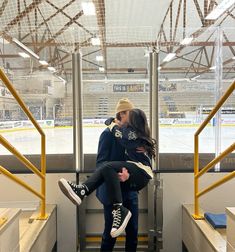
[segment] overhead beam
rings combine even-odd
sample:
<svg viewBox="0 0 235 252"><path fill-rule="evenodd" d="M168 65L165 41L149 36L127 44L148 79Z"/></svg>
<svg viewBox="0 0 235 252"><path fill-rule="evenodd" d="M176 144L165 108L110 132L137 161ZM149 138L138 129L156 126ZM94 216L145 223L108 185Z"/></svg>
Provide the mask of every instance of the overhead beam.
<svg viewBox="0 0 235 252"><path fill-rule="evenodd" d="M35 33L42 25L47 24L48 20L49 21L57 15L62 9L62 11L69 6L74 2L77 0L72 0L65 5L59 10L46 19L42 20L44 21L42 22L39 24L38 24L37 28L32 30L31 32L27 34L23 37L22 36L22 40L23 40L33 33Z"/></svg>
<svg viewBox="0 0 235 252"><path fill-rule="evenodd" d="M18 54L0 54L0 58L18 58L21 56Z"/></svg>
<svg viewBox="0 0 235 252"><path fill-rule="evenodd" d="M104 43L105 47L109 47L113 48L118 47L122 48L123 47L141 47L143 48L148 47L157 46L157 42L137 42L135 43ZM71 43L67 42L63 43L59 43L55 41L38 42L36 46L43 46L47 47L62 46L88 47L92 46L89 39L89 41L85 42L81 44L74 42L76 43ZM189 47L193 47L210 46L214 46L215 43L212 41L204 42L206 41L198 41L186 46ZM235 41L224 41L222 46L235 46ZM167 41L165 42L159 42L158 45L162 47L166 47L171 45L172 43ZM36 43L28 42L23 43L28 46L34 46L35 44ZM176 46L180 46L180 42L174 42L173 45Z"/></svg>
<svg viewBox="0 0 235 252"><path fill-rule="evenodd" d="M44 45L38 49L36 53L38 54L46 45L46 44L52 42L60 35L66 30L73 24L75 20L79 19L83 14L83 11L81 11L77 14L68 22L57 32L53 35L53 37L46 41L45 44L45 45Z"/></svg>
<svg viewBox="0 0 235 252"><path fill-rule="evenodd" d="M65 8L61 9L57 7L57 6L50 2L51 1L46 0L46 2L58 11L69 19L72 20L72 17L67 14L67 13L62 10ZM87 29L81 24L75 20L73 22L83 29L83 30L92 36L93 36L93 33L91 32Z"/></svg>
<svg viewBox="0 0 235 252"><path fill-rule="evenodd" d="M8 3L8 0L4 0L1 7L0 8L0 18L4 12L5 9Z"/></svg>
<svg viewBox="0 0 235 252"><path fill-rule="evenodd" d="M40 4L45 0L34 0L30 5L25 8L25 10L18 14L14 19L9 22L3 30L3 33L7 33L10 29L22 20L25 16L31 12Z"/></svg>

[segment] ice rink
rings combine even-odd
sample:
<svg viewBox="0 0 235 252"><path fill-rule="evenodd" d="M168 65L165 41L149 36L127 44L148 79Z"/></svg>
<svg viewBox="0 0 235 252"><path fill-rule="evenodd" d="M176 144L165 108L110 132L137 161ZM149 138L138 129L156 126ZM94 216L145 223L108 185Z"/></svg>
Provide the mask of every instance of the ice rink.
<svg viewBox="0 0 235 252"><path fill-rule="evenodd" d="M192 153L194 150L194 134L197 129L196 127L172 127L160 127L160 140L159 147L160 153ZM46 136L46 153L48 154L73 153L73 130L71 126L70 128L56 128L44 129ZM23 154L40 154L40 135L34 130L19 130L21 131L5 132L1 133L9 142ZM83 127L83 137L84 153L96 153L97 151L99 136L104 129L105 128L101 126L96 127ZM199 142L199 149L201 153L213 153L215 150L215 144L214 129L212 126L208 126L200 135ZM234 142L235 136L235 126L223 126L221 132L221 149L222 151ZM0 154L3 155L10 154L3 146L0 146Z"/></svg>

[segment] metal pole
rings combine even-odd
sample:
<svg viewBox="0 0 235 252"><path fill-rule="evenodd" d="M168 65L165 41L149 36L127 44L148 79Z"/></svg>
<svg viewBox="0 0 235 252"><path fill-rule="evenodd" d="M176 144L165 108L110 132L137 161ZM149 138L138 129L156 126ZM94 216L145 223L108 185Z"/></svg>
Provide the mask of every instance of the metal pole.
<svg viewBox="0 0 235 252"><path fill-rule="evenodd" d="M218 27L217 30L216 47L215 72L215 102L216 104L219 100L222 94L222 70L223 66L222 55L222 44L223 40L222 35L222 31L220 27ZM215 156L217 157L221 152L221 109L219 109L215 116ZM220 162L215 165L215 171L220 171Z"/></svg>
<svg viewBox="0 0 235 252"><path fill-rule="evenodd" d="M73 130L74 144L73 142L74 150L74 167L76 171L77 172L84 171L84 158L83 153L82 122L82 72L81 57L82 59L81 53L74 53L72 54L73 76Z"/></svg>
<svg viewBox="0 0 235 252"><path fill-rule="evenodd" d="M79 172L84 171L84 163L83 146L82 123L82 66L82 57L80 52L76 53L73 53L72 56L73 81L72 83L73 85L73 138L74 160L74 168L77 174L77 184L79 181ZM77 229L78 231L78 235L76 235L77 239L77 245L79 239L79 251L83 250L85 246L85 220L81 221L83 212L81 208L78 212L78 225Z"/></svg>
<svg viewBox="0 0 235 252"><path fill-rule="evenodd" d="M148 190L148 203L149 237L149 251L160 251L162 244L162 225L163 221L162 210L162 183L160 177L160 173L158 173L159 169L159 151L157 146L156 157L153 163L154 178L149 185ZM159 104L158 89L159 91L158 84L158 52L153 52L152 55L150 53L150 60L152 75L149 77L151 78L150 85L150 102L151 100L150 106L151 124L151 129L152 137L157 141L158 146L159 140Z"/></svg>
<svg viewBox="0 0 235 252"><path fill-rule="evenodd" d="M156 214L155 215L156 221L155 225L157 226L155 228L157 236L156 245L156 251L160 251L161 248L162 250L162 239L163 217L163 185L161 177L160 179L160 175L159 170L160 172L159 163L159 69L158 71L159 63L159 53L158 51L155 53L155 57L153 61L153 69L155 69L155 71L153 71L153 75L152 104L152 116L153 114L152 123L152 135L157 141L156 158L153 166L153 170L156 172L155 179L156 190L155 201Z"/></svg>
<svg viewBox="0 0 235 252"><path fill-rule="evenodd" d="M152 131L152 82L153 66L153 54L151 51L149 54L149 120L150 128Z"/></svg>
<svg viewBox="0 0 235 252"><path fill-rule="evenodd" d="M159 102L158 85L158 53L154 52L153 54L153 58L152 65L153 63L152 72L152 87L151 92L152 90L151 96L151 100L152 104L151 108L152 118L152 126L151 124L152 130L152 136L157 142L158 145L159 141L159 107L158 100ZM155 162L153 164L153 171L159 171L159 151L157 147Z"/></svg>
<svg viewBox="0 0 235 252"><path fill-rule="evenodd" d="M155 238L156 232L154 222L155 224L155 219L154 208L155 210L154 204L155 186L154 182L155 178L148 183L148 251L154 251L154 244L155 244L154 240L156 240ZM149 98L150 102L149 107L150 107L149 118L151 133L152 131L152 89L153 61L153 55L152 51L149 55Z"/></svg>

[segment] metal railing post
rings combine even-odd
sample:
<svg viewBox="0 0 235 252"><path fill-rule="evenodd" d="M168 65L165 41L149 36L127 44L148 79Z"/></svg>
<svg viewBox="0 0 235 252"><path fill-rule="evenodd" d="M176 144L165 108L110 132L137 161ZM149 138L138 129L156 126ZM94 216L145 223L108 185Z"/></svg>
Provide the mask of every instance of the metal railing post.
<svg viewBox="0 0 235 252"><path fill-rule="evenodd" d="M4 168L0 166L0 169L4 175L11 179L17 183L33 193L41 199L40 210L40 214L38 219L47 219L46 210L46 179L45 181L46 175L46 163L45 140L45 134L29 110L24 102L18 94L16 90L2 69L0 67L0 78L13 96L20 106L24 112L28 117L41 136L41 172L39 172L37 168L26 158L6 140L4 137L0 136L0 143L6 148L17 158L25 165L36 174L41 178L41 194L37 192L32 188L18 178L14 175L9 172Z"/></svg>
<svg viewBox="0 0 235 252"><path fill-rule="evenodd" d="M199 200L197 195L198 193L199 180L198 177L196 177L199 171L199 146L198 135L195 135L194 138L194 153L195 151L194 158L194 217L195 219L199 219L202 217L199 214Z"/></svg>
<svg viewBox="0 0 235 252"><path fill-rule="evenodd" d="M44 199L41 200L41 212L39 218L40 219L45 219L46 217L46 196L45 198L46 192L46 157L46 150L45 135L42 135L41 138L41 172L43 176L44 174L44 178L41 179L41 194L44 195Z"/></svg>
<svg viewBox="0 0 235 252"><path fill-rule="evenodd" d="M198 139L199 135L213 117L232 93L235 89L235 80L229 87L222 97L219 100L215 106L205 120L203 121L194 135L194 212L193 217L196 219L201 219L204 217L199 214L199 197L235 177L235 171L230 174L219 180L210 186L199 192L199 177L203 175L205 173L212 167L217 165L222 159L235 150L235 143L234 143L219 155L217 156L204 167L199 171L199 141Z"/></svg>

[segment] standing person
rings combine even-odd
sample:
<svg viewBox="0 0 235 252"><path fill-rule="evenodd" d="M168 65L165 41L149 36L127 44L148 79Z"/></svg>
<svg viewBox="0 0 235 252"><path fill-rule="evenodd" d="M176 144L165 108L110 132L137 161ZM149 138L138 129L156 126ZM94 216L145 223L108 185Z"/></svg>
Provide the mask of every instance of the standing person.
<svg viewBox="0 0 235 252"><path fill-rule="evenodd" d="M135 252L137 248L138 238L138 192L131 190L123 183L121 183L122 194L123 202L123 206L130 210L132 215L130 220L127 225L126 230L125 252ZM118 144L117 140L109 129L110 128L106 128L101 134L99 139L97 159L96 160L96 167L101 167L105 162L112 161L121 161L125 160L125 149L122 145ZM104 213L104 228L100 250L101 252L106 251L112 251L116 242L116 238L111 237L110 232L113 223L112 208L113 207L109 199L107 190L105 182L96 190L96 195L99 200L103 205ZM124 126L128 120L128 111L134 108L133 104L127 99L120 99L116 107L116 117ZM119 174L119 180L124 183L129 177L129 173L124 167Z"/></svg>
<svg viewBox="0 0 235 252"><path fill-rule="evenodd" d="M121 188L118 173L121 172L124 166L130 174L129 179L125 182L128 187L133 190L138 191L140 190L148 184L149 180L153 178L153 174L151 168L151 158L155 157L156 141L151 138L146 116L142 110L134 109L129 112L128 125L120 128L118 124L112 123L109 128L120 144L124 146L128 161L114 161L105 163L101 168L96 170L82 185L77 185L62 178L59 181L59 185L63 193L75 204L80 205L84 197L88 196L104 182L106 183L110 200L113 206L113 223L110 233L112 237L118 237L125 228L131 216L131 212L123 206L123 202L121 192ZM144 147L145 153L136 151L136 147Z"/></svg>

